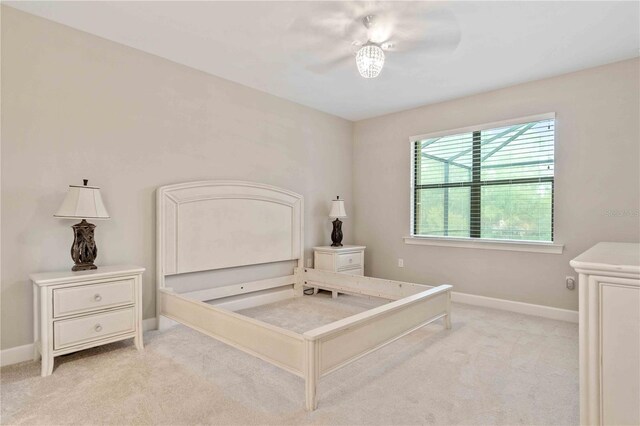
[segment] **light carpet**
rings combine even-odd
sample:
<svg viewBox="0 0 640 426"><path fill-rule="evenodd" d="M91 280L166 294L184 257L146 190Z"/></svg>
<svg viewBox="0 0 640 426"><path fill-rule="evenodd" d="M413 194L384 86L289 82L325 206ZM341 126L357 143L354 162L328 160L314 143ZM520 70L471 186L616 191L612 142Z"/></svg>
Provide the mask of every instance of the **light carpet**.
<svg viewBox="0 0 640 426"><path fill-rule="evenodd" d="M57 358L53 376L40 378L40 363L30 362L1 368L1 424L243 424L336 424L343 425L466 424L543 425L578 424L578 330L575 324L460 304L453 304L453 330L444 330L440 321L417 331L320 380L318 391L319 407L314 413L304 412L304 380L183 326L178 326L163 332L153 331L145 334L145 351L137 352L129 340ZM322 295L294 299L243 311L247 315L299 332L360 312L380 302L346 295L334 300Z"/></svg>

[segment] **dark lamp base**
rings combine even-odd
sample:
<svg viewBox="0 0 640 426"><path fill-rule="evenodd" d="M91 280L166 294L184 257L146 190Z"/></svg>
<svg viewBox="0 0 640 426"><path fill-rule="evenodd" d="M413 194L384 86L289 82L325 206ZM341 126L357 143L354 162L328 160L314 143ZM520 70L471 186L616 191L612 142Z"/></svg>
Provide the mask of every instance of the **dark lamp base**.
<svg viewBox="0 0 640 426"><path fill-rule="evenodd" d="M342 243L343 235L341 228L342 226L342 222L338 219L337 218L332 222L333 224L333 230L331 236L332 242L331 246L334 247L343 247Z"/></svg>
<svg viewBox="0 0 640 426"><path fill-rule="evenodd" d="M97 266L94 264L77 264L72 267L72 271L76 271L91 270L97 269Z"/></svg>
<svg viewBox="0 0 640 426"><path fill-rule="evenodd" d="M74 233L74 241L71 250L71 256L75 263L75 266L73 266L72 271L79 271L97 269L97 266L93 264L97 255L97 247L95 243L94 234L95 225L91 224L84 219L81 222L72 226Z"/></svg>

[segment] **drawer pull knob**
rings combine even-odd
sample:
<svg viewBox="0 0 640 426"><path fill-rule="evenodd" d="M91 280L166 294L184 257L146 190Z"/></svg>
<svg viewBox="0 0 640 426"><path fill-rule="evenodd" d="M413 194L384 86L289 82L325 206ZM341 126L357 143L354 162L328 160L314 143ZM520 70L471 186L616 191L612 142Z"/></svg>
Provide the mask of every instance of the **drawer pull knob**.
<svg viewBox="0 0 640 426"><path fill-rule="evenodd" d="M102 326L99 324L97 324L94 328L95 331L98 332L102 331Z"/></svg>
<svg viewBox="0 0 640 426"><path fill-rule="evenodd" d="M353 259L351 258L349 258L349 263L352 263Z"/></svg>
<svg viewBox="0 0 640 426"><path fill-rule="evenodd" d="M102 300L102 298L100 294L96 294L94 297L94 300L98 302Z"/></svg>

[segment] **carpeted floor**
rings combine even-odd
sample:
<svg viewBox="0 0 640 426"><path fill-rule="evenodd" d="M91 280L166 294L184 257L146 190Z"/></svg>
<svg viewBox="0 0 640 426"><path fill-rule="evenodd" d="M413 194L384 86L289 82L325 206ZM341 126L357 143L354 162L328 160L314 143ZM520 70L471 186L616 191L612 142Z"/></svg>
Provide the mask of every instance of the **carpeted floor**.
<svg viewBox="0 0 640 426"><path fill-rule="evenodd" d="M53 376L41 379L39 363L30 362L1 368L1 424L279 424L403 425L408 424L545 424L549 425L578 424L578 325L454 303L452 331L445 331L440 323L427 326L321 380L319 387L319 408L311 414L304 411L304 389L302 379L180 325L164 332L145 333L145 350L139 354L129 340L57 358ZM323 295L301 298L243 311L247 315L297 331L303 331L367 309L378 302L346 296L333 300Z"/></svg>

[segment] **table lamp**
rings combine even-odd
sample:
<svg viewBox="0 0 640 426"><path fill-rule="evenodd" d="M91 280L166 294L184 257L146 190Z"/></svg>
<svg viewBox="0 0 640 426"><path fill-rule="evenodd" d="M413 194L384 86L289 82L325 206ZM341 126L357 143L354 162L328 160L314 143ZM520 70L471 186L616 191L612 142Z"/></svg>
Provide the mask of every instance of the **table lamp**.
<svg viewBox="0 0 640 426"><path fill-rule="evenodd" d="M109 215L103 203L101 195L98 187L88 186L88 180L84 178L82 186L78 185L70 185L65 199L54 217L66 219L81 219L80 222L72 226L74 233L74 239L71 251L71 256L75 263L71 271L80 271L84 270L97 269L97 267L94 263L97 253L97 248L95 243L94 234L95 225L87 222L86 219L109 219Z"/></svg>
<svg viewBox="0 0 640 426"><path fill-rule="evenodd" d="M336 219L332 222L333 224L333 229L331 235L332 243L331 247L341 247L342 245L343 234L342 231L342 221L340 221L340 218L346 218L347 216L344 205L344 200L340 200L338 195L335 201L333 199L329 217Z"/></svg>

